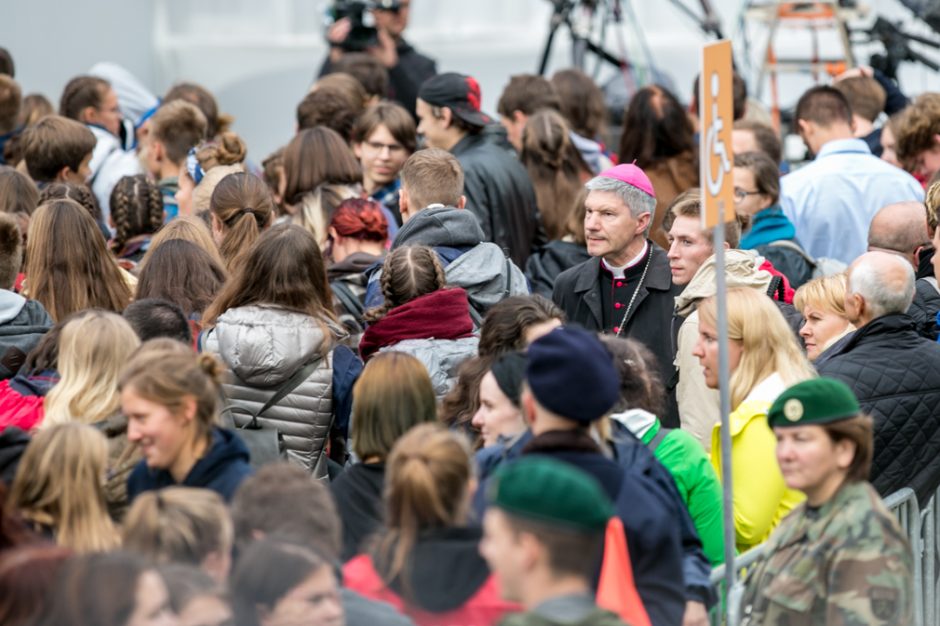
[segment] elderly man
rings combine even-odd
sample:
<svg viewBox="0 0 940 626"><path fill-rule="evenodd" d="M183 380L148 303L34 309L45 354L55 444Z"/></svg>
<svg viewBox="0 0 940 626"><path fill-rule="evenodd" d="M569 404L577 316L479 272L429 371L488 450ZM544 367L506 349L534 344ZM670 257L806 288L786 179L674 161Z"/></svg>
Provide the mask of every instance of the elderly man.
<svg viewBox="0 0 940 626"><path fill-rule="evenodd" d="M934 277L932 238L932 229L929 227L925 205L917 202L902 202L883 207L875 216L869 228L868 243L868 250L888 252L898 255L911 263L918 277L912 304L907 312L915 321L918 333L931 340L937 340L937 329L936 316L940 308L940 290Z"/></svg>
<svg viewBox="0 0 940 626"><path fill-rule="evenodd" d="M568 320L589 329L637 339L647 345L657 358L663 381L673 383L675 350L670 329L675 297L681 289L672 283L668 257L663 250L645 236L656 204L653 186L643 170L633 164L622 164L605 171L587 183L585 227L587 251L593 258L562 273L557 277L552 299L566 313ZM674 407L664 424L669 427L678 427L677 411Z"/></svg>
<svg viewBox="0 0 940 626"><path fill-rule="evenodd" d="M922 202L908 201L890 204L882 208L876 213L869 226L868 239L868 251L882 251L898 255L910 263L914 270L918 270L921 255L931 244L927 228L927 218L925 206Z"/></svg>
<svg viewBox="0 0 940 626"><path fill-rule="evenodd" d="M940 484L940 413L935 409L940 403L940 345L918 336L912 319L906 313L914 294L914 273L910 263L898 255L884 252L870 252L861 256L850 266L845 302L846 315L858 330L833 346L816 361L820 375L840 379L853 389L864 412L873 415L875 422L875 448L870 481L883 497L907 485L914 489L921 503L926 502Z"/></svg>

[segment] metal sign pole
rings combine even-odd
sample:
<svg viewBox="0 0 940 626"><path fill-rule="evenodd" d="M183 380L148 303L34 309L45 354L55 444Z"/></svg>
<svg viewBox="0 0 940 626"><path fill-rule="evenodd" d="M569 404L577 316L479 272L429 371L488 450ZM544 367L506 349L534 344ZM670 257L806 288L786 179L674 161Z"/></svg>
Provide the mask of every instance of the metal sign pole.
<svg viewBox="0 0 940 626"><path fill-rule="evenodd" d="M714 227L713 241L715 250L717 323L719 355L718 366L721 427L721 472L723 495L724 549L725 571L726 625L736 626L738 622L738 603L732 599L736 592L736 569L734 565L736 540L734 519L731 442L730 429L730 381L727 297L727 284L725 272L724 225L720 223Z"/></svg>
<svg viewBox="0 0 940 626"><path fill-rule="evenodd" d="M727 302L727 285L725 271L725 223L735 219L732 168L733 161L731 133L733 122L732 86L733 82L733 52L730 42L722 41L704 46L701 78L699 82L699 97L702 126L702 140L700 146L700 162L703 197L702 228L714 228L713 244L715 248L717 324L719 356L718 364L721 428L720 447L724 533L726 626L737 626L740 589L736 586L734 509L730 427L730 380Z"/></svg>

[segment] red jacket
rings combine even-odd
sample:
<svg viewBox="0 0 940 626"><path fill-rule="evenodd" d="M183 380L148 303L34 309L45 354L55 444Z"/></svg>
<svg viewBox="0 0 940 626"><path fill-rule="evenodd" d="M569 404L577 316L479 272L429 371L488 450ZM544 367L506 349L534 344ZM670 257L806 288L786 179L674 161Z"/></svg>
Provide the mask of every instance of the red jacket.
<svg viewBox="0 0 940 626"><path fill-rule="evenodd" d="M344 586L368 598L388 603L394 607L398 612L411 618L417 626L487 626L497 624L505 614L522 610L521 606L505 601L501 599L495 577L491 574L482 586L462 606L447 612L433 613L409 603L385 585L375 568L370 555L361 555L346 563L343 569Z"/></svg>

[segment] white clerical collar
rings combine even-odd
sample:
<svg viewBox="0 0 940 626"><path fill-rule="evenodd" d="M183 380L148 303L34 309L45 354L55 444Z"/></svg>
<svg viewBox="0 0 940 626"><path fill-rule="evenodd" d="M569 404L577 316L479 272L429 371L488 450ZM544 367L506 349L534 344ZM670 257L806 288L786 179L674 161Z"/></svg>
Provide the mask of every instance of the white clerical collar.
<svg viewBox="0 0 940 626"><path fill-rule="evenodd" d="M601 259L601 264L607 271L611 272L614 278L621 279L625 277L625 272L626 270L639 264L643 259L646 256L649 245L649 241L644 241L644 246L639 254L622 266L613 266L604 259Z"/></svg>

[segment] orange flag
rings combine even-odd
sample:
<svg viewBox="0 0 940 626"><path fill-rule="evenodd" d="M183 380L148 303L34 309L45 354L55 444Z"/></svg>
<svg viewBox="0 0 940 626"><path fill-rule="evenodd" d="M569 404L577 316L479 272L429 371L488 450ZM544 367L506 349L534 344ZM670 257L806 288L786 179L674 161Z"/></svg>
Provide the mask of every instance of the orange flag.
<svg viewBox="0 0 940 626"><path fill-rule="evenodd" d="M606 528L603 559L596 599L597 605L615 613L625 622L631 626L651 626L651 622L636 588L624 530L621 520L615 516L610 519Z"/></svg>

